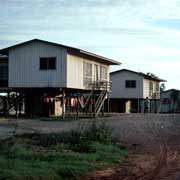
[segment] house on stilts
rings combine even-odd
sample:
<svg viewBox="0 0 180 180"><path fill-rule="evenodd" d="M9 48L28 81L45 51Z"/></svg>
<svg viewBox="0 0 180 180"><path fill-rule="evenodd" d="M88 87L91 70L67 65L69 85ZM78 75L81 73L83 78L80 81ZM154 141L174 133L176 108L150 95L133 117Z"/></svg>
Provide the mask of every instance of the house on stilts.
<svg viewBox="0 0 180 180"><path fill-rule="evenodd" d="M120 63L111 59L94 54L80 49L38 39L35 39L28 41L5 48L0 50L1 57L0 60L0 66L3 70L0 74L0 88L1 92L9 93L10 92L15 92L18 100L19 96L24 98L24 104L25 114L29 116L61 116L63 117L68 114L75 114L78 116L81 114L85 114L91 116L96 116L101 110L108 93L111 88L111 83L109 77L109 69L110 65L119 65ZM16 112L20 107L19 103L17 103Z"/></svg>
<svg viewBox="0 0 180 180"><path fill-rule="evenodd" d="M112 81L112 91L110 94L109 102L110 112L131 113L137 113L144 112L145 108L144 106L145 104L146 98L148 98L150 103L149 112L157 112L159 108L158 109L160 97L160 83L163 82L167 82L164 80L159 78L154 75L150 74L145 74L141 72L138 72L126 69L120 69L122 70L115 71L110 73L110 81Z"/></svg>

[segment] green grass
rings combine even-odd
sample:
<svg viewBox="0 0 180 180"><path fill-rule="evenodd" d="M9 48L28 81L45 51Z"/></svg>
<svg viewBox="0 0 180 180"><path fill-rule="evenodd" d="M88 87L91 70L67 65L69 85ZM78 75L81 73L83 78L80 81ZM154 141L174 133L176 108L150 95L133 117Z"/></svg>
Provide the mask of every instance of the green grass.
<svg viewBox="0 0 180 180"><path fill-rule="evenodd" d="M50 180L61 179L79 179L84 176L87 175L93 171L109 166L115 165L120 163L123 157L127 156L127 153L112 145L104 145L97 143L92 143L92 147L96 151L92 153L81 153L70 151L60 149L60 151L56 150L52 147L44 150L46 151L39 152L33 151L31 147L27 145L16 143L5 150L7 151L1 150L0 153L0 179L8 179L6 180L13 179L23 180L44 179Z"/></svg>
<svg viewBox="0 0 180 180"><path fill-rule="evenodd" d="M25 135L14 138L4 142L0 143L0 179L7 180L59 180L63 179L67 180L76 179L81 179L94 171L111 166L114 166L119 164L127 154L127 152L112 144L110 139L111 135L108 129L104 130L93 126L96 130L93 129L93 137L92 134L92 129L89 128L80 132L76 130L58 134L41 135L37 134L31 135Z"/></svg>

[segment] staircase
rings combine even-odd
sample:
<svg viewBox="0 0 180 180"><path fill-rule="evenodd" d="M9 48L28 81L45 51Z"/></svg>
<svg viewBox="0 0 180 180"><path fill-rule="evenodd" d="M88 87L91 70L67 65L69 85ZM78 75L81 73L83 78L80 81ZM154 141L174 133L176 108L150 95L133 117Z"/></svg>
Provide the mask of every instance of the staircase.
<svg viewBox="0 0 180 180"><path fill-rule="evenodd" d="M107 82L100 81L102 82L96 82L92 85L92 89L88 96L84 105L86 115L90 117L96 117L99 113L101 110L107 96L107 93L110 91L112 83L110 82L105 81Z"/></svg>

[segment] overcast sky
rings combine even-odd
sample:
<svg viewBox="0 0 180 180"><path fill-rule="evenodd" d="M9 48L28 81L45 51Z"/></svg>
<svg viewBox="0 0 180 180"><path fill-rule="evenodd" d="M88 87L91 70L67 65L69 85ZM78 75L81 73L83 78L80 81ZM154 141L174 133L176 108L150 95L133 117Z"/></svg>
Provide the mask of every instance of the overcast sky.
<svg viewBox="0 0 180 180"><path fill-rule="evenodd" d="M0 48L2 48L31 39L36 38L42 39L80 48L89 51L114 59L123 63L122 66L112 67L111 71L116 70L121 68L125 68L146 73L151 72L162 78L167 80L166 89L172 88L176 88L180 89L180 0L93 0L9 0L0 0Z"/></svg>

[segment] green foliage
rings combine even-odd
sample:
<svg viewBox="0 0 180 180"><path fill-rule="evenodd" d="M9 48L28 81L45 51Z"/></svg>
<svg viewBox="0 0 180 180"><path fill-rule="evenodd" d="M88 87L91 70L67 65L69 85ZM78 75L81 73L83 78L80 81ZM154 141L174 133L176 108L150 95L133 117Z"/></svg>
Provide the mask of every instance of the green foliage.
<svg viewBox="0 0 180 180"><path fill-rule="evenodd" d="M98 169L113 165L119 164L122 160L127 154L127 153L111 143L112 141L111 129L104 124L94 122L88 126L81 127L81 130L73 130L66 132L58 134L43 134L25 135L17 137L12 140L5 142L0 143L0 179L10 180L16 180L14 179L23 180L58 180L65 179L69 180L74 179L79 179Z"/></svg>
<svg viewBox="0 0 180 180"><path fill-rule="evenodd" d="M90 125L82 126L81 125L78 129L67 131L69 132L63 132L59 134L51 133L53 134L37 134L32 137L32 140L33 138L35 144L40 145L45 147L55 145L59 143L65 144L68 145L71 150L79 152L92 152L91 145L92 142L98 142L104 144L110 144L112 141L112 132L110 127L109 127L104 123L99 123L95 121L92 121Z"/></svg>
<svg viewBox="0 0 180 180"><path fill-rule="evenodd" d="M150 72L149 71L146 75L151 77L154 78L160 78L158 76Z"/></svg>
<svg viewBox="0 0 180 180"><path fill-rule="evenodd" d="M99 123L95 121L93 121L91 125L89 127L85 128L83 132L86 138L90 140L89 141L97 142L105 144L108 144L112 143L112 129L103 122Z"/></svg>
<svg viewBox="0 0 180 180"><path fill-rule="evenodd" d="M28 149L28 148L21 144L14 144L13 146L9 148L9 152L7 151L9 154L9 156L20 157L22 157L20 158L28 156L32 155L32 150Z"/></svg>
<svg viewBox="0 0 180 180"><path fill-rule="evenodd" d="M161 92L165 91L166 87L165 88L165 83L162 83L160 86L160 92Z"/></svg>
<svg viewBox="0 0 180 180"><path fill-rule="evenodd" d="M7 179L7 180L11 179L15 180L16 179L20 180L22 179L27 180L44 179L48 180L65 179L78 179L83 177L87 175L96 169L100 169L109 166L119 164L126 155L126 152L121 150L113 145L103 145L98 143L94 143L90 145L97 151L93 153L86 153L64 152L61 151L51 152L49 148L49 153L45 154L43 151L37 154L29 147L27 149L23 147L25 146L20 144L13 146L13 148L8 149L8 152L11 152L11 156L0 153L0 179ZM22 156L19 155L22 154Z"/></svg>

